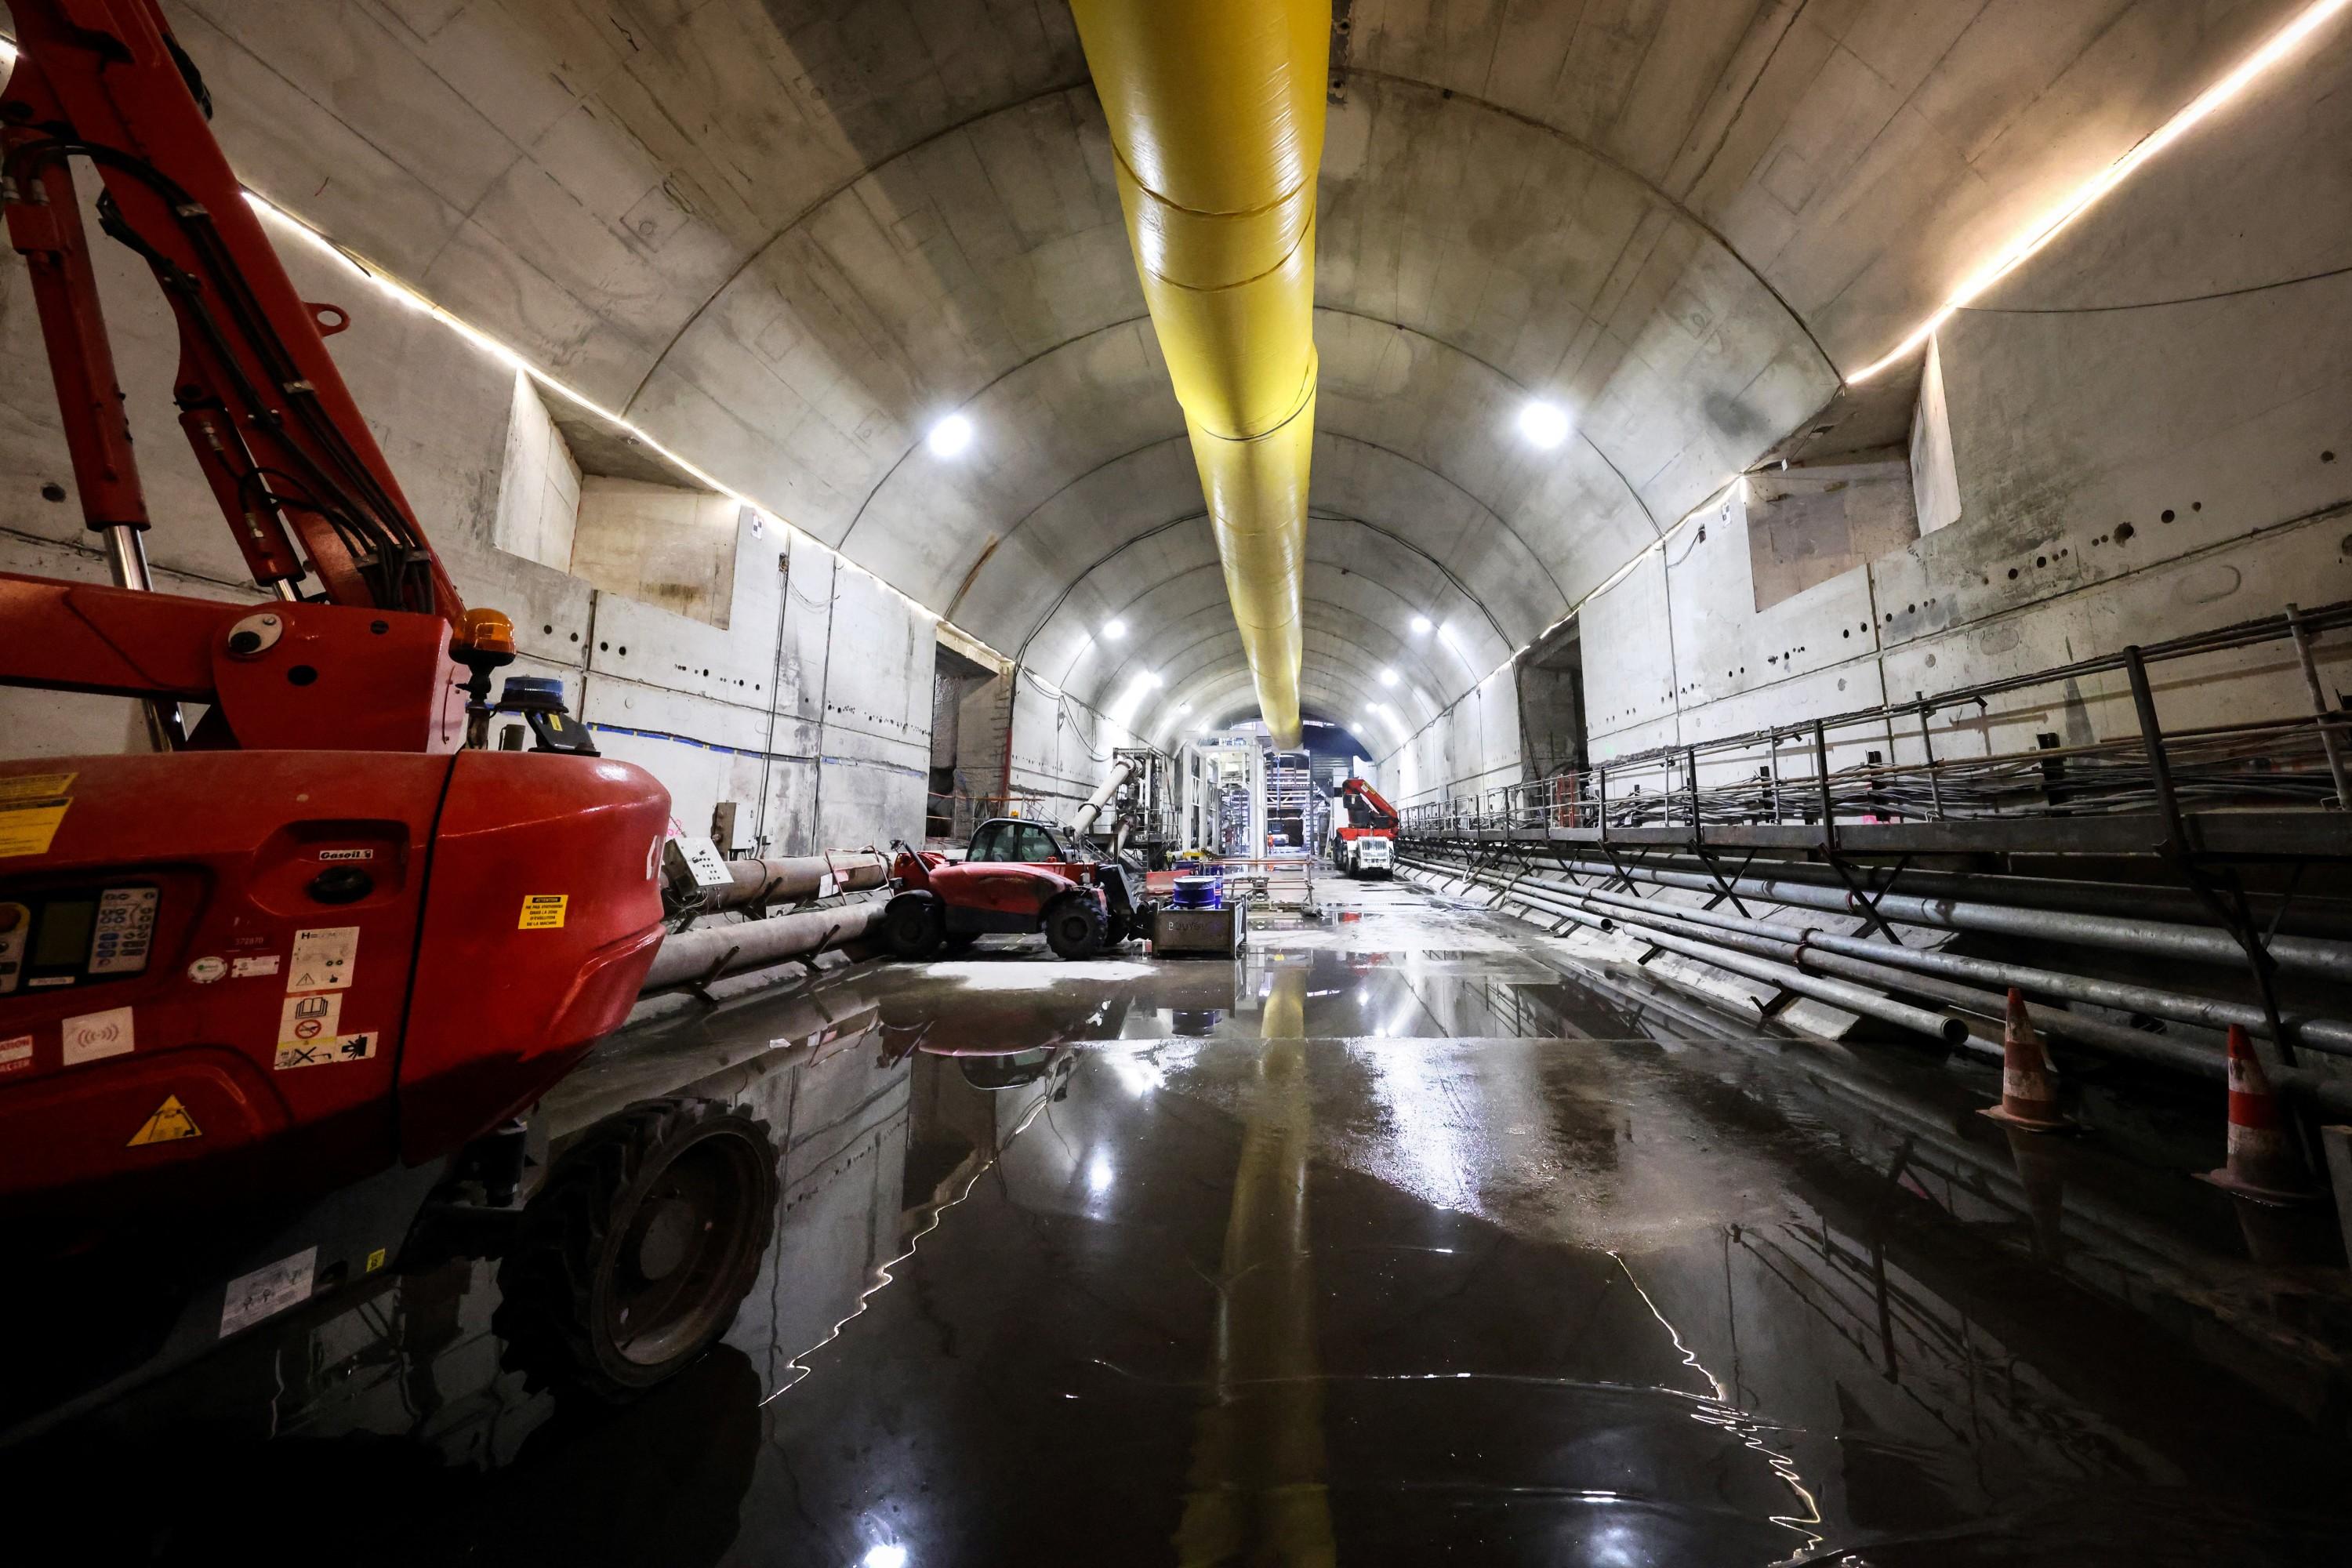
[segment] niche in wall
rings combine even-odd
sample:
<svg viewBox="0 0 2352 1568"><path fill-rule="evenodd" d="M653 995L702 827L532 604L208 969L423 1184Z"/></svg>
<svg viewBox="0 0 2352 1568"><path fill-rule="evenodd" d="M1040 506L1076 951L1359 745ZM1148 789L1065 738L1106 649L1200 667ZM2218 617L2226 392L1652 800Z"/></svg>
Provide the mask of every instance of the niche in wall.
<svg viewBox="0 0 2352 1568"><path fill-rule="evenodd" d="M581 578L595 587L724 628L730 612L739 531L747 521L739 504L701 486L624 433L571 405L547 401L530 379L518 372L494 540L499 549Z"/></svg>
<svg viewBox="0 0 2352 1568"><path fill-rule="evenodd" d="M1785 441L1748 475L1746 514L1755 610L1760 612L1798 594L1912 543L1921 535L1912 459L1913 434L1921 401L1921 371L1914 366L1907 374L1898 371L1858 388L1844 389L1797 434Z"/></svg>

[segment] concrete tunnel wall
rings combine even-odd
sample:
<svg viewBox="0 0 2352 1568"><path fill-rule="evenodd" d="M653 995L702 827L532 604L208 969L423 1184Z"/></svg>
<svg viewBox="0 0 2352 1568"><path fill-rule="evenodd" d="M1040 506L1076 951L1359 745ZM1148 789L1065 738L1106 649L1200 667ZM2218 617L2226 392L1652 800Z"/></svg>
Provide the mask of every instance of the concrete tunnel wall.
<svg viewBox="0 0 2352 1568"><path fill-rule="evenodd" d="M712 625L530 558L570 552L545 537L583 484L530 378L431 318L380 300L368 283L277 229L280 252L304 298L347 303L354 323L330 346L416 511L467 602L506 609L515 619L520 657L506 673L556 676L605 753L646 767L672 792L674 816L688 832L702 830L718 801L742 804L741 835L763 832L775 854L882 843L922 835L935 658L934 618L824 547L719 497L679 492L690 506L734 512L727 600ZM168 383L178 348L171 319L142 268L117 246L95 248L153 526L146 546L161 590L226 601L258 600L173 420ZM0 269L0 360L16 370L0 379L0 469L25 480L0 487L0 570L102 584L107 571L71 498L71 478L26 276L14 267ZM1104 749L1130 738L1085 706L1029 692L1015 714L1013 792L1079 800L1093 787L1084 735ZM131 704L121 700L0 689L0 735L14 756L104 753L145 745ZM649 531L624 574L633 584L656 576L666 534ZM68 493L59 503L40 493L52 481Z"/></svg>
<svg viewBox="0 0 2352 1568"><path fill-rule="evenodd" d="M726 605L607 591L542 565L561 464L520 439L512 377L310 258L297 274L362 311L335 351L468 595L514 609L533 667L585 679L587 708L672 784L688 825L721 796L766 809L779 849L917 830L931 706L924 613L807 544L815 539L1026 666L964 695L956 764L972 791L1080 798L1123 733L1106 718L1146 667L1199 719L1239 717L1246 686L1176 406L1124 245L1103 125L1065 11L974 8L950 26L894 0L581 7L563 0L165 0L220 105L215 128L240 176L805 532L737 542ZM1573 609L1732 474L1809 425L1838 378L1897 340L2003 238L2156 127L2300 7L2296 1L2100 0L2078 6L1727 4L1685 0L1601 15L1546 3L1477 10L1359 0L1335 45L1315 304L1322 372L1306 583L1307 706L1392 748L1382 786L1406 801L1517 777L1524 700L1497 665ZM2258 353L2225 324L2210 347L2237 365L2087 361L2102 391L2076 384L2080 344L2018 358L2031 321L1963 316L1943 337L1962 518L1758 611L1738 583L1741 517L1722 516L1695 558L1650 559L1585 607L1585 709L1596 755L2067 657L2054 571L1943 603L1942 582L2013 557L2058 509L2093 537L2132 397L2153 383L2198 381L2159 457L2182 484L2273 465ZM2300 235L2245 230L2217 288L2324 268L2339 170L2255 179L2263 146L2328 145L2327 89L2346 74L2340 19L2295 62L2156 161L2066 239L2137 211L2131 260L2167 289L2242 223L2207 219L2213 190ZM0 446L16 479L0 503L0 566L74 573L78 520L33 494L63 463L19 279L10 268ZM161 519L153 544L167 582L242 595L207 500L163 474L182 458L155 382L154 299L100 244ZM5 699L14 747L122 743L117 721ZM2322 600L2323 570L2215 559L2242 581L2204 608L2214 620L2263 609L2264 574ZM2254 487L2168 534L2263 526L2321 504ZM2293 365L2324 355L2327 310L2287 289L2244 309L2308 312L2273 335ZM2125 573L2083 635L2156 625L2157 578ZM1570 411L1571 438L1542 453L1512 427L1531 396ZM1798 634L1857 595L1877 601L1832 657ZM922 432L954 409L981 433L961 463L928 455ZM2166 208L2130 205L2193 159L2221 160ZM2029 497L2011 480L2039 469L2071 479ZM2063 247L2008 285L2042 288ZM1173 728L1150 703L1134 720L1165 741ZM1114 615L1132 629L1116 649L1095 639Z"/></svg>
<svg viewBox="0 0 2352 1568"><path fill-rule="evenodd" d="M1768 474L1717 500L1581 609L1580 628L1589 758L1591 763L1953 689L2352 595L2352 286L2342 215L2352 208L2352 165L2314 153L2352 142L2352 100L2337 58L2263 84L2170 149L1938 332L1926 374L1946 405L1958 514L1921 534L1909 500L1906 541L1776 601L1759 593L1755 529L1780 505ZM1474 793L1518 779L1515 683L1508 670L1480 684L1387 757L1381 776L1402 805ZM1934 718L1938 757L2032 749L2036 732L2059 731L2073 743L2137 733L2126 680L2116 673L1979 716L1972 705ZM2306 712L2310 700L2284 644L2158 676L2158 712L2169 727ZM1854 738L1832 766L1856 763L1872 745L1898 763L1923 760L1916 732ZM2352 647L2319 647L2327 689L2352 692ZM1875 454L1811 471L1854 477ZM1910 489L1928 483L1902 463Z"/></svg>

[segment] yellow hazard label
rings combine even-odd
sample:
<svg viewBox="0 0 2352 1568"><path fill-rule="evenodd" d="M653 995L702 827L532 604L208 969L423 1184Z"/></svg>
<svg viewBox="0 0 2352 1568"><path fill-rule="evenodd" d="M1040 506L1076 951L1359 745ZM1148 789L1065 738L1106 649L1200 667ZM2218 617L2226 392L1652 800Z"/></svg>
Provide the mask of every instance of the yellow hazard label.
<svg viewBox="0 0 2352 1568"><path fill-rule="evenodd" d="M131 1147L202 1137L201 1131L176 1095L170 1095L144 1122L125 1146Z"/></svg>
<svg viewBox="0 0 2352 1568"><path fill-rule="evenodd" d="M371 1251L366 1259L364 1272L373 1273L383 1268L387 1260L387 1249L380 1247Z"/></svg>
<svg viewBox="0 0 2352 1568"><path fill-rule="evenodd" d="M61 825L71 801L64 797L31 800L0 801L0 858L41 855L47 853L58 828Z"/></svg>
<svg viewBox="0 0 2352 1568"><path fill-rule="evenodd" d="M69 791L77 775L76 772L22 774L0 779L0 858L46 855L70 804Z"/></svg>
<svg viewBox="0 0 2352 1568"><path fill-rule="evenodd" d="M49 797L68 795L77 773L68 772L22 775L0 779L0 805Z"/></svg>
<svg viewBox="0 0 2352 1568"><path fill-rule="evenodd" d="M568 895L561 894L525 895L521 904L518 930L558 929L565 926Z"/></svg>

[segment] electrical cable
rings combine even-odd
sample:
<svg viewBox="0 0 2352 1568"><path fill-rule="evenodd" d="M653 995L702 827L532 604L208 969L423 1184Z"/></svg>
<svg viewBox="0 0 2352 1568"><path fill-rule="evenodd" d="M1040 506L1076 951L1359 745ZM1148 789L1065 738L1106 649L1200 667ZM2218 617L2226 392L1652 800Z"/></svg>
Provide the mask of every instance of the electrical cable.
<svg viewBox="0 0 2352 1568"><path fill-rule="evenodd" d="M2245 297L2352 274L2352 264L2320 271L2239 288L2169 299L2101 305L2062 307L2007 307L1968 305L1959 308L1958 313L2068 316L2152 310Z"/></svg>

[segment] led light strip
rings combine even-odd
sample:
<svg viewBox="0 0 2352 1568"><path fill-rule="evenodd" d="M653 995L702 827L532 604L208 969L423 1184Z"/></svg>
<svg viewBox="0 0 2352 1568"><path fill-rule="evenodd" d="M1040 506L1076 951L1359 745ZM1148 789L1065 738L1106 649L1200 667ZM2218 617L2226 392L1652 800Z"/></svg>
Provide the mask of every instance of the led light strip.
<svg viewBox="0 0 2352 1568"><path fill-rule="evenodd" d="M1844 378L1849 386L1864 382L1919 349L1947 320L2046 246L2071 223L2158 153L2221 108L2238 97L2252 81L2281 62L2352 0L2316 0L2245 59L2154 132L2009 242L1987 266L1968 279L1946 302L1885 355Z"/></svg>
<svg viewBox="0 0 2352 1568"><path fill-rule="evenodd" d="M751 510L795 542L803 542L873 582L929 620L964 637L1010 668L1013 661L994 647L748 495L725 483L635 424L525 360L518 352L339 243L320 229L249 187L243 188L246 200L260 215L320 254L338 263L399 305L433 319L493 359L623 432L707 489ZM0 37L0 70L12 66L19 52L11 38Z"/></svg>
<svg viewBox="0 0 2352 1568"><path fill-rule="evenodd" d="M827 553L837 564L862 574L938 626L942 624L1009 666L1012 661L990 644L755 500L724 482L632 421L527 361L516 351L344 247L310 224L248 188L245 198L259 214L320 254L338 262L394 302L437 321L488 356L599 419L612 425L707 489L750 510L793 539Z"/></svg>
<svg viewBox="0 0 2352 1568"><path fill-rule="evenodd" d="M2315 0L2241 63L2042 218L2026 227L1888 353L1843 379L1847 385L1859 385L1918 350L1949 318L2044 247L2083 214L2155 157L2294 52L2352 0ZM629 421L522 359L515 351L377 268L267 198L248 190L246 195L257 209L400 302L430 316L535 383L625 431L703 484L867 577L937 624L946 625L1009 665L1003 653L865 567L710 475ZM1578 601L1537 637L1513 652L1463 694L1468 697L1570 619L1598 595L1623 580L1650 552L1661 551L1696 515L1712 506L1743 476L1736 475ZM17 53L10 41L0 37L0 67L12 63ZM1462 700L1458 698L1437 714L1441 718Z"/></svg>
<svg viewBox="0 0 2352 1568"><path fill-rule="evenodd" d="M2352 0L2315 0L2241 63L2033 225L2029 226L1886 354L1843 378L1844 385L1859 385L1916 351L1954 314L2049 244L2074 220L2162 151L2244 91L2253 81L2285 60L2319 28L2352 4ZM1714 506L1746 476L1737 473L1573 605L1537 637L1525 644L1413 733L1418 738L1466 698L1581 612L1595 597L1623 580L1650 554L1661 552L1696 517Z"/></svg>

